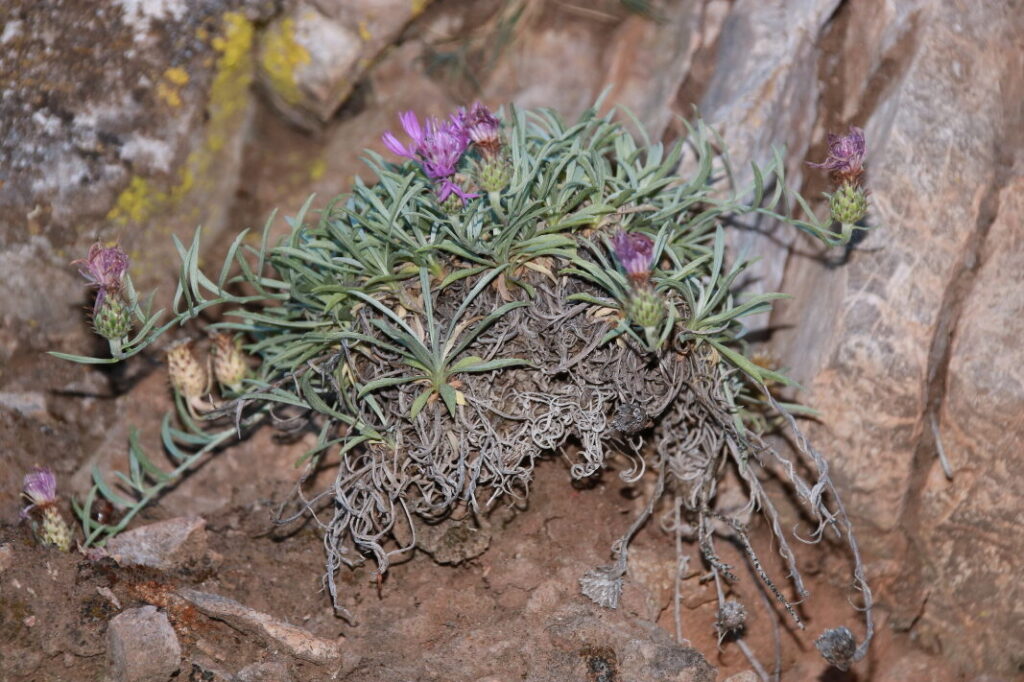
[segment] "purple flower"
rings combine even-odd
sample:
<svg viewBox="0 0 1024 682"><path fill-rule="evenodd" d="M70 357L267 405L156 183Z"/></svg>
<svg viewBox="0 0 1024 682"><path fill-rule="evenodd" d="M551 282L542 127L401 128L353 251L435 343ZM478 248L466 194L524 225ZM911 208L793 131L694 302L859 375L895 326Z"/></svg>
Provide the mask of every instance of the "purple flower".
<svg viewBox="0 0 1024 682"><path fill-rule="evenodd" d="M811 166L828 170L841 182L855 182L863 172L863 159L866 149L865 140L862 129L851 125L849 134L844 136L828 133L828 156L823 163L809 163Z"/></svg>
<svg viewBox="0 0 1024 682"><path fill-rule="evenodd" d="M653 257L653 241L647 235L635 232L629 233L620 231L611 238L616 256L631 278L640 282L646 282L650 275Z"/></svg>
<svg viewBox="0 0 1024 682"><path fill-rule="evenodd" d="M389 131L383 135L382 141L389 150L397 155L417 161L429 178L437 184L438 201L443 202L454 192L463 202L478 195L466 193L450 178L455 175L458 164L469 143L469 137L455 118L444 122L432 117L427 118L423 127L413 111L408 111L399 116L405 133L412 139L412 144L407 146L401 142Z"/></svg>
<svg viewBox="0 0 1024 682"><path fill-rule="evenodd" d="M501 148L500 131L501 126L500 122L487 107L479 102L475 102L467 113L463 108L457 115L456 121L475 144L489 157L495 157Z"/></svg>
<svg viewBox="0 0 1024 682"><path fill-rule="evenodd" d="M25 518L32 509L46 507L56 502L56 479L54 473L47 467L35 467L32 471L24 476L23 483L23 494L32 503L21 511L21 517Z"/></svg>
<svg viewBox="0 0 1024 682"><path fill-rule="evenodd" d="M71 264L85 264L80 272L91 284L99 288L95 304L94 311L98 311L107 295L119 292L129 265L129 259L127 254L120 246L104 247L99 243L95 243L90 248L87 258L75 260Z"/></svg>

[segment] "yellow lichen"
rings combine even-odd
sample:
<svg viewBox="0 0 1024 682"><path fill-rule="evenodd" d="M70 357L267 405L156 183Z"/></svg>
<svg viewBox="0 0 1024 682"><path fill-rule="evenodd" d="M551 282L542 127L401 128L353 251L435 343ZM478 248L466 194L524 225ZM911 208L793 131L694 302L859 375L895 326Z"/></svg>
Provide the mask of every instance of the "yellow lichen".
<svg viewBox="0 0 1024 682"><path fill-rule="evenodd" d="M367 22L364 20L360 20L358 24L358 30L360 38L365 42L369 42L372 38L372 35L368 28Z"/></svg>
<svg viewBox="0 0 1024 682"><path fill-rule="evenodd" d="M164 73L164 78L168 81L178 86L183 86L189 82L189 76L186 70L180 67L170 67Z"/></svg>
<svg viewBox="0 0 1024 682"><path fill-rule="evenodd" d="M165 191L156 189L145 179L137 175L132 177L127 188L120 194L106 218L119 224L142 223L160 211L183 206L188 195L196 188L205 186L212 178L219 152L233 136L249 103L249 90L253 77L253 62L251 53L254 33L253 24L242 14L235 11L223 14L223 31L210 42L218 54L207 106L206 134L202 145L190 152L177 174L176 182ZM188 82L189 76L182 68L174 67L164 72L165 80L180 87ZM198 218L199 204L193 204L189 216Z"/></svg>
<svg viewBox="0 0 1024 682"><path fill-rule="evenodd" d="M148 217L153 207L156 194L152 189L147 181L141 177L134 175L126 189L121 192L116 201L114 206L108 214L107 218L123 223L131 221L139 222Z"/></svg>
<svg viewBox="0 0 1024 682"><path fill-rule="evenodd" d="M301 100L302 95L295 78L295 72L297 68L312 61L309 52L295 41L295 21L291 18L286 18L268 29L262 39L260 61L261 67L274 91L287 103L296 104Z"/></svg>
<svg viewBox="0 0 1024 682"><path fill-rule="evenodd" d="M214 153L224 146L227 136L235 126L236 116L248 106L248 91L253 78L253 66L251 53L254 31L252 23L241 13L230 12L225 14L225 30L223 35L214 39L212 45L221 54L217 61L217 72L211 88L208 108L210 119L208 123L207 148Z"/></svg>
<svg viewBox="0 0 1024 682"><path fill-rule="evenodd" d="M323 178L326 173L327 167L327 162L323 159L316 159L310 167L309 176L312 181L317 181Z"/></svg>
<svg viewBox="0 0 1024 682"><path fill-rule="evenodd" d="M415 17L421 14L429 4L430 0L412 0L411 4L411 8L412 16Z"/></svg>
<svg viewBox="0 0 1024 682"><path fill-rule="evenodd" d="M180 92L180 88L189 82L189 74L182 67L172 67L165 70L163 75L164 79L156 84L155 92L156 97L168 105L175 108L180 107L182 103Z"/></svg>

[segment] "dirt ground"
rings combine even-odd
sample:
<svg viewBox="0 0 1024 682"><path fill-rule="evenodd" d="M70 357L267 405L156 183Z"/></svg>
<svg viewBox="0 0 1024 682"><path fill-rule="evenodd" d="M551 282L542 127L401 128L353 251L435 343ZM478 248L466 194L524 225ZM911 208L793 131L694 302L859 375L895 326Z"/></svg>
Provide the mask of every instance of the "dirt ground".
<svg viewBox="0 0 1024 682"><path fill-rule="evenodd" d="M339 593L357 621L350 624L334 616L323 582L323 550L313 523L274 527L270 515L299 476L292 464L308 443L283 443L266 429L248 441L224 451L143 515L140 523L197 513L206 518L209 550L203 558L170 572L118 567L110 558L96 561L37 545L26 523L6 522L0 529L0 652L0 680L103 680L107 666L106 624L122 609L150 603L166 609L183 648L182 680L231 679L231 673L257 661L283 664L293 680L630 680L617 669L636 653L623 643L642 637L666 651L672 649L675 551L673 538L651 522L632 544L630 571L620 610L602 610L580 594L576 582L585 571L609 561L609 547L643 505L650 481L628 486L609 468L596 479L573 485L565 460L553 459L538 467L529 503L500 504L491 519L489 550L460 566L440 565L422 552L392 568L379 586L370 565L339 574ZM812 595L800 609L809 629L795 631L778 608L767 610L751 571L742 571L733 591L750 609L745 641L770 671L774 662L773 623L778 623L782 679L858 682L873 680L954 680L887 624L885 612L879 612L878 635L869 658L847 674L828 669L814 649L813 640L822 629L844 623L860 630L843 586L826 581L826 561L845 561L815 547L804 549L801 561ZM225 596L343 644L341 665L320 666L297 659L176 602L170 595L178 587L190 587ZM691 569L681 583L682 636L717 669L719 681L752 668L734 641L717 645L713 626L716 605L713 583L702 583L697 550L687 546ZM143 378L120 402L130 404L134 423L154 425L169 402L164 376L158 370ZM773 576L784 575L760 532L759 550ZM57 451L50 463L59 471L75 466ZM725 547L725 560L742 566L740 553ZM645 622L656 623L663 632L639 631ZM318 477L330 479L330 468Z"/></svg>

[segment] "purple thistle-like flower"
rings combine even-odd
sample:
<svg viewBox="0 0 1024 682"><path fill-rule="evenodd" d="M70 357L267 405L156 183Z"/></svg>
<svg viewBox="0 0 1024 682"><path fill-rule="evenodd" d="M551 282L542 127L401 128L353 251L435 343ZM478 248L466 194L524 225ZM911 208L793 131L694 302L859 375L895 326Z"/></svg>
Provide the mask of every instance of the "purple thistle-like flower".
<svg viewBox="0 0 1024 682"><path fill-rule="evenodd" d="M416 160L429 178L437 183L438 200L442 202L454 193L464 201L477 195L467 193L451 180L457 169L458 164L469 143L469 139L463 128L454 117L450 120L444 122L432 117L426 119L422 127L414 112L410 111L399 115L404 130L414 143L408 147L402 143L389 131L382 138L384 145L396 155Z"/></svg>
<svg viewBox="0 0 1024 682"><path fill-rule="evenodd" d="M844 136L828 133L828 155L823 163L808 163L813 167L829 170L841 182L855 182L863 172L863 160L866 150L865 140L862 128L850 125L849 134Z"/></svg>
<svg viewBox="0 0 1024 682"><path fill-rule="evenodd" d="M23 483L23 495L33 503L21 510L21 517L25 518L32 509L45 507L56 502L56 479L54 473L47 467L35 467L32 471L24 476Z"/></svg>
<svg viewBox="0 0 1024 682"><path fill-rule="evenodd" d="M472 141L489 157L497 155L501 148L500 133L501 123L486 106L479 102L475 102L467 113L463 108L457 115L457 122Z"/></svg>
<svg viewBox="0 0 1024 682"><path fill-rule="evenodd" d="M130 263L128 255L120 246L106 247L99 243L95 243L90 247L88 255L85 259L77 259L71 264L85 264L79 271L91 284L99 289L93 311L99 311L107 295L119 292Z"/></svg>
<svg viewBox="0 0 1024 682"><path fill-rule="evenodd" d="M631 278L644 283L649 278L653 257L653 240L645 234L635 232L629 233L620 231L611 238L616 256Z"/></svg>

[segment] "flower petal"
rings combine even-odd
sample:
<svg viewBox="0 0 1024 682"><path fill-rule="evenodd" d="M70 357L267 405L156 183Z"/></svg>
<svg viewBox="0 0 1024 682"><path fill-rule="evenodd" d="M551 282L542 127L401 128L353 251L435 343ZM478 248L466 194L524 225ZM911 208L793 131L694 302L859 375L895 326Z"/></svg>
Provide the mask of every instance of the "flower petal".
<svg viewBox="0 0 1024 682"><path fill-rule="evenodd" d="M420 146L423 142L425 137L415 112L410 110L399 115L400 120L404 130L409 137L414 141L416 147Z"/></svg>
<svg viewBox="0 0 1024 682"><path fill-rule="evenodd" d="M399 156L410 158L415 158L415 153L407 148L389 131L384 134L381 139L384 145L393 153Z"/></svg>

